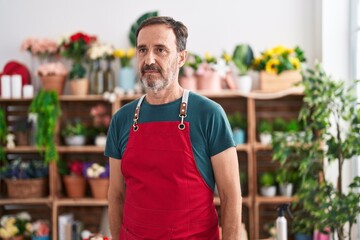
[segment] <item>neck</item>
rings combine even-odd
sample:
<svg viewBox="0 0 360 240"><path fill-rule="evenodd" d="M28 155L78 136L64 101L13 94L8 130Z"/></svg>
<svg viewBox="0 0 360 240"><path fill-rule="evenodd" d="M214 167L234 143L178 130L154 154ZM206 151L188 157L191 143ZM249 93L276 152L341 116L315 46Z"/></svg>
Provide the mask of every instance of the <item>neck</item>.
<svg viewBox="0 0 360 240"><path fill-rule="evenodd" d="M171 88L166 88L162 90L156 92L152 91L148 91L146 95L146 99L148 103L155 105L163 104L168 103L174 101L178 99L182 96L184 89L178 85Z"/></svg>

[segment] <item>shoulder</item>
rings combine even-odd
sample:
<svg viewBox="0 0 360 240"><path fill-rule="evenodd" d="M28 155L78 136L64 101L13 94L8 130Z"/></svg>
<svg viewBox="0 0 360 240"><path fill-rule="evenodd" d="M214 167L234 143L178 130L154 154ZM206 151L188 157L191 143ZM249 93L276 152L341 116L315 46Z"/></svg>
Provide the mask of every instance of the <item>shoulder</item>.
<svg viewBox="0 0 360 240"><path fill-rule="evenodd" d="M212 110L221 109L221 105L214 101L206 97L193 92L190 92L189 97L189 107L195 107L201 111L207 111Z"/></svg>
<svg viewBox="0 0 360 240"><path fill-rule="evenodd" d="M135 112L136 107L139 100L139 98L135 100L134 100L129 103L128 103L123 106L118 110L117 110L113 116L113 119L121 119L125 117L128 118L131 113L132 116Z"/></svg>

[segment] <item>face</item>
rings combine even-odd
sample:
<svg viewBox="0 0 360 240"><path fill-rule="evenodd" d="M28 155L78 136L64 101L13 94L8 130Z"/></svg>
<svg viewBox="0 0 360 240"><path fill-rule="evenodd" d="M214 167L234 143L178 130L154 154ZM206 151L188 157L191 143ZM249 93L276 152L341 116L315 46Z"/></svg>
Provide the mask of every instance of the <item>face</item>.
<svg viewBox="0 0 360 240"><path fill-rule="evenodd" d="M164 89L177 83L179 68L184 64L186 57L186 51L177 52L175 35L172 30L172 29L162 24L152 25L144 27L139 33L137 40L137 51L138 69L141 80L145 87L148 89L156 92Z"/></svg>

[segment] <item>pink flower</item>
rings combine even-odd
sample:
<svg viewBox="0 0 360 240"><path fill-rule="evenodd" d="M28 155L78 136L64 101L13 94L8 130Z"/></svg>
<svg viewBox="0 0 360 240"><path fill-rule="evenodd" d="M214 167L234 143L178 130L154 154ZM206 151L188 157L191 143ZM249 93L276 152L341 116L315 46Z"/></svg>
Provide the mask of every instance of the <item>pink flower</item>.
<svg viewBox="0 0 360 240"><path fill-rule="evenodd" d="M53 63L48 63L40 65L36 71L37 75L42 76L57 75L66 76L68 72L68 71L64 65L60 62L57 62Z"/></svg>
<svg viewBox="0 0 360 240"><path fill-rule="evenodd" d="M46 56L47 55L55 55L58 51L58 45L56 41L49 39L45 38L43 39L31 38L27 38L22 42L21 47L20 47L22 51L29 51L31 54L36 55Z"/></svg>

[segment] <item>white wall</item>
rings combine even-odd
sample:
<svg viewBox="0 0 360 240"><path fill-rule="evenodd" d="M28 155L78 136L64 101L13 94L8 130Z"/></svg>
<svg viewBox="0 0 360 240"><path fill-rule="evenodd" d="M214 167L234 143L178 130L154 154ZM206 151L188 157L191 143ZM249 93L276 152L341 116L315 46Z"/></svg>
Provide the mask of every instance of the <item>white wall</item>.
<svg viewBox="0 0 360 240"><path fill-rule="evenodd" d="M0 71L6 62L13 58L22 61L28 61L29 58L26 53L20 53L19 48L22 40L30 36L39 37L47 37L58 39L61 35L81 30L87 33L98 35L102 41L111 43L117 47L125 47L129 45L127 35L131 24L142 14L148 11L159 10L161 15L168 15L184 22L189 29L188 49L202 55L207 51L219 56L223 50L232 51L236 43L249 42L257 53L267 48L279 44L290 46L298 45L303 47L311 65L315 58L320 59L320 56L316 56L316 25L314 0L254 0L250 1L244 0L224 0L220 1L194 0L171 1L165 0L150 1L146 0L129 1L109 0L100 1L96 0L63 0L59 1L51 0L0 0Z"/></svg>

